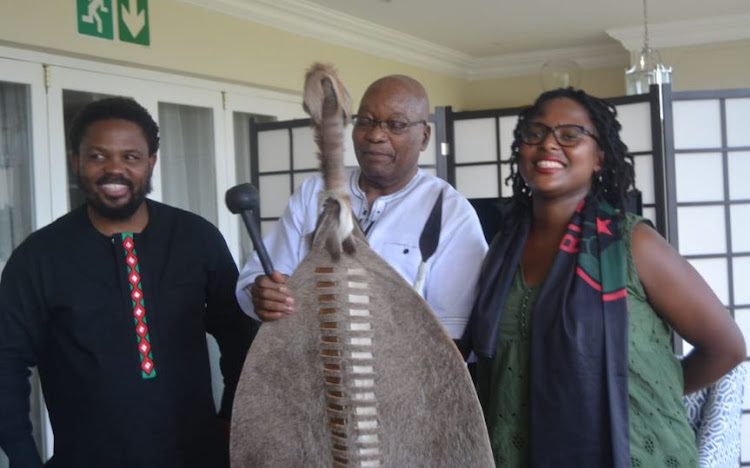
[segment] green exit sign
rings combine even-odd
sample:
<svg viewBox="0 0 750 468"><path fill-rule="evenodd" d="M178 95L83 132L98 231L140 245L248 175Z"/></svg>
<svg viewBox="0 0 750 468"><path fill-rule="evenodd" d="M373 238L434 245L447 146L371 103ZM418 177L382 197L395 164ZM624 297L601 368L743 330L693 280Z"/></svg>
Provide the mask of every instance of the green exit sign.
<svg viewBox="0 0 750 468"><path fill-rule="evenodd" d="M77 8L78 32L82 34L112 40L114 36L113 31L113 19L112 0L77 0Z"/></svg>
<svg viewBox="0 0 750 468"><path fill-rule="evenodd" d="M150 30L148 4L148 0L117 0L113 6L113 0L77 0L77 14L78 32L82 34L106 39L114 40L114 25L116 20L119 41L137 44L146 46L150 45Z"/></svg>
<svg viewBox="0 0 750 468"><path fill-rule="evenodd" d="M150 42L149 24L148 5L147 0L117 0L118 6L118 23L119 39L124 42L128 42L148 46Z"/></svg>

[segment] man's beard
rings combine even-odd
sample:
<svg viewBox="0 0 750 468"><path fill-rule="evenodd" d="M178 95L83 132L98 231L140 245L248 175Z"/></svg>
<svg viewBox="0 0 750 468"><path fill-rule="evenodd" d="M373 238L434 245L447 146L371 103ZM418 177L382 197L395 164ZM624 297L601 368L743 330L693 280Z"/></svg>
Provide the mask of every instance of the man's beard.
<svg viewBox="0 0 750 468"><path fill-rule="evenodd" d="M144 201L146 196L152 191L151 175L150 174L144 187L135 188L132 182L120 176L103 176L96 180L93 184L99 186L104 184L113 183L125 185L130 189L131 196L127 203L121 206L108 206L102 199L103 195L94 191L90 186L92 182L85 180L78 174L77 179L78 185L85 194L87 205L103 218L115 221L121 221L129 219L137 210Z"/></svg>

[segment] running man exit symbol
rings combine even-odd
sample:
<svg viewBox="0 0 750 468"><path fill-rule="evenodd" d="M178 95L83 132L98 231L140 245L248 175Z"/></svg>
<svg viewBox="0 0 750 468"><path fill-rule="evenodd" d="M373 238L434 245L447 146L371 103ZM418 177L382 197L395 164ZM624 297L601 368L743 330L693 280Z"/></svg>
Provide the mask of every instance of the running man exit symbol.
<svg viewBox="0 0 750 468"><path fill-rule="evenodd" d="M133 43L148 46L150 41L148 5L148 0L117 0L118 8L118 34L120 41Z"/></svg>
<svg viewBox="0 0 750 468"><path fill-rule="evenodd" d="M78 33L112 40L114 38L113 29L113 21L112 0L77 0Z"/></svg>

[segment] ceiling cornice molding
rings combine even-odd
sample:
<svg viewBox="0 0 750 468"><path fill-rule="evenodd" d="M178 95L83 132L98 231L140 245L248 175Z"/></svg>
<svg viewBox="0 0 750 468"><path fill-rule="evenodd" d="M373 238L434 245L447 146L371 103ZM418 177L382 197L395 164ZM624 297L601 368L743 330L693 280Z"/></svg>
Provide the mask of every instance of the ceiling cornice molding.
<svg viewBox="0 0 750 468"><path fill-rule="evenodd" d="M621 43L624 49L619 45L586 46L484 57L476 57L324 7L307 0L178 0L182 2L210 9L303 36L462 79L474 81L527 75L537 73L545 62L560 59L573 59L583 68L614 66L628 66L628 51L641 50L643 39L643 26L606 30L607 34ZM654 47L672 47L738 40L750 38L750 14L701 20L649 25L650 44Z"/></svg>
<svg viewBox="0 0 750 468"><path fill-rule="evenodd" d="M505 55L473 59L471 68L467 72L467 79L473 81L529 75L539 73L543 65L548 62L560 60L573 60L583 69L617 66L626 66L628 62L628 53L618 45L601 45L599 46L591 46L575 47Z"/></svg>
<svg viewBox="0 0 750 468"><path fill-rule="evenodd" d="M305 0L179 0L183 2L207 8L284 30L296 34L392 60L450 75L465 78L466 71L473 59L470 55L439 45L335 11Z"/></svg>
<svg viewBox="0 0 750 468"><path fill-rule="evenodd" d="M649 45L655 48L664 48L685 46L750 39L750 15L734 15L736 16L717 17L698 20L665 23L649 24ZM643 47L644 29L643 25L633 27L606 29L607 34L618 41L629 51L638 51Z"/></svg>

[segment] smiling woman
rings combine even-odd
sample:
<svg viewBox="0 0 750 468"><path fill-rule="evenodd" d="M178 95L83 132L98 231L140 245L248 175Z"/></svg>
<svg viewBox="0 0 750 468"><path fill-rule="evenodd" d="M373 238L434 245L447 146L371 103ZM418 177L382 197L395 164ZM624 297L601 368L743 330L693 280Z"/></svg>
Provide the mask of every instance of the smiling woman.
<svg viewBox="0 0 750 468"><path fill-rule="evenodd" d="M716 296L687 261L669 246L645 219L625 212L627 191L633 184L632 161L620 137L615 107L580 90L569 88L546 92L518 117L511 157L513 205L485 261L478 298L465 339L478 356L478 385L497 466L550 466L613 467L648 466L688 467L697 465L696 441L687 421L681 396L713 383L745 358L745 344L739 329ZM695 347L681 362L672 354L671 335L673 329Z"/></svg>

